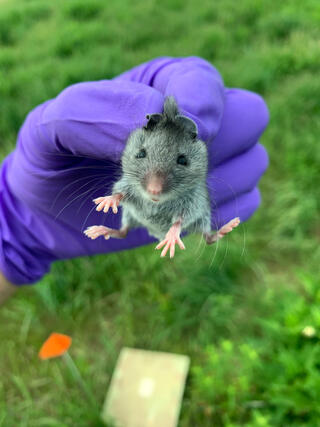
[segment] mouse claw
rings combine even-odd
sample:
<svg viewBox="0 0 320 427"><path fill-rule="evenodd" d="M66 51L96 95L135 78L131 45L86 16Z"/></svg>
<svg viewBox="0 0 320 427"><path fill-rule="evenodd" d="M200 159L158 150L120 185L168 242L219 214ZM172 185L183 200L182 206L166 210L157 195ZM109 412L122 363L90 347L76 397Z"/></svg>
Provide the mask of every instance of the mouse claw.
<svg viewBox="0 0 320 427"><path fill-rule="evenodd" d="M111 207L114 214L118 214L118 205L119 205L122 198L122 194L114 194L114 195L102 197L99 197L95 199L93 199L93 201L97 206L95 211L99 211L103 210L104 213L107 213L110 207Z"/></svg>

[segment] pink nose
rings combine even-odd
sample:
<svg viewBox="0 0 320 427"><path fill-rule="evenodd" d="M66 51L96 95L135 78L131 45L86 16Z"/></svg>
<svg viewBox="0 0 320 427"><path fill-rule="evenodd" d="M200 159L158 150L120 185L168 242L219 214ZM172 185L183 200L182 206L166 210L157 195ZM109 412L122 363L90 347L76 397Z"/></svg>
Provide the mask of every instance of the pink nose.
<svg viewBox="0 0 320 427"><path fill-rule="evenodd" d="M156 175L153 175L148 179L146 188L149 193L153 195L157 195L161 194L163 187L163 179Z"/></svg>

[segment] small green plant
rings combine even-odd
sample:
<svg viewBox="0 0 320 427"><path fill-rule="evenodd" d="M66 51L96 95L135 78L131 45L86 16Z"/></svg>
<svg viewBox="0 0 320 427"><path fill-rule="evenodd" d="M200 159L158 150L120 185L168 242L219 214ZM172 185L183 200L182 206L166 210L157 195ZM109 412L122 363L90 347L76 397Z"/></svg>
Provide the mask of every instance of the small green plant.
<svg viewBox="0 0 320 427"><path fill-rule="evenodd" d="M246 425L254 425L255 419L261 419L269 425L317 425L320 414L320 410L317 403L320 396L320 310L319 306L320 291L319 280L313 277L301 275L301 291L289 291L284 289L281 291L269 290L264 305L269 314L263 318L252 319L255 329L255 334L246 337L246 339L222 340L208 346L202 355L201 363L194 366L192 372L194 387L193 399L196 399L203 413L204 418L209 415L220 425L228 425L240 421Z"/></svg>
<svg viewBox="0 0 320 427"><path fill-rule="evenodd" d="M0 427L32 426L98 426L102 424L68 373L67 367L57 361L39 366L36 353L48 331L62 330L71 335L76 343L73 356L84 380L94 392L98 406L102 404L120 348L126 346L188 354L191 358L192 368L183 402L179 427L241 427L313 427L319 425L320 377L320 299L319 266L320 160L319 139L320 129L319 36L320 11L318 0L280 2L275 0L199 0L161 2L140 0L57 0L50 2L39 0L0 0L0 148L2 159L14 146L18 131L29 111L42 102L54 97L68 85L79 82L112 78L122 72L154 57L200 55L214 64L220 71L228 88L238 87L256 91L264 96L270 110L270 124L262 139L270 158L270 167L259 185L262 195L262 208L238 232L216 247L204 248L196 235L186 238L186 250L172 262L161 260L148 247L109 255L72 260L53 265L51 273L34 287L26 287L0 311Z"/></svg>

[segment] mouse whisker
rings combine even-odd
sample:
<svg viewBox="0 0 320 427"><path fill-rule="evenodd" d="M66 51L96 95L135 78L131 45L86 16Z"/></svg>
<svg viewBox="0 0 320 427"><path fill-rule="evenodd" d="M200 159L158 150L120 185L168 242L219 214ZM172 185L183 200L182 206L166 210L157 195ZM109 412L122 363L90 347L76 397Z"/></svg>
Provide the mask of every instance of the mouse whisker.
<svg viewBox="0 0 320 427"><path fill-rule="evenodd" d="M72 165L70 169L66 169L66 172L80 171L85 170L91 170L89 169L108 171L121 171L121 169L119 165L116 167L113 165L89 165L85 166L83 166L73 167Z"/></svg>
<svg viewBox="0 0 320 427"><path fill-rule="evenodd" d="M224 238L226 238L226 247L223 258L219 264L218 269L220 269L221 270L226 258L228 252L229 246L229 235L228 235Z"/></svg>
<svg viewBox="0 0 320 427"><path fill-rule="evenodd" d="M203 233L201 233L200 236L196 251L195 250L196 255L199 251L198 257L197 255L196 261L199 261L203 253L205 248L205 243L203 246L202 243L204 243ZM204 221L202 217L201 219L202 225L203 226L199 228L202 229L203 229ZM202 249L201 247L202 244Z"/></svg>
<svg viewBox="0 0 320 427"><path fill-rule="evenodd" d="M93 206L89 211L89 212L86 217L81 227L81 232L82 234L85 228L86 224L86 223L89 218L89 217L94 210L95 210L96 206Z"/></svg>
<svg viewBox="0 0 320 427"><path fill-rule="evenodd" d="M64 206L58 213L55 217L56 220L60 215L61 215L63 211L75 201L81 197L82 197L86 194L92 191L92 188L90 188L90 189L75 197Z"/></svg>
<svg viewBox="0 0 320 427"><path fill-rule="evenodd" d="M91 204L92 202L92 198L94 195L100 188L105 190L106 192L106 187L103 182L104 180L105 179L101 180L93 186L91 188L92 192L87 196L84 199L81 203L78 209L77 208L77 213L79 213L84 204L89 201ZM93 204L93 207L96 208L96 206L97 205Z"/></svg>
<svg viewBox="0 0 320 427"><path fill-rule="evenodd" d="M211 268L216 257L218 252L219 246L219 239L215 244L215 248L214 252L213 257L209 265L209 268ZM219 228L215 217L213 215L212 220L215 226L215 229L218 230Z"/></svg>
<svg viewBox="0 0 320 427"><path fill-rule="evenodd" d="M108 179L105 175L97 174L96 177L93 178L88 180L86 183L79 187L74 191L67 196L67 199L69 199L75 194L83 188L95 181L101 178L102 179L104 178L106 180ZM109 179L108 182L109 184Z"/></svg>
<svg viewBox="0 0 320 427"><path fill-rule="evenodd" d="M215 179L217 181L221 182L227 186L231 191L232 192L234 201L235 201L236 207L235 217L239 216L239 215L238 197L233 187L226 181L221 178L215 176L211 176L211 178ZM207 185L214 191L214 187L210 183L209 185L207 181Z"/></svg>
<svg viewBox="0 0 320 427"><path fill-rule="evenodd" d="M246 230L245 223L242 223L242 227L241 227L243 230L243 243L242 247L243 245L242 251L240 256L243 257L245 255L246 247Z"/></svg>
<svg viewBox="0 0 320 427"><path fill-rule="evenodd" d="M81 232L83 232L90 215L95 210L96 206L95 204L89 211L81 227ZM99 185L97 185L93 192L90 195L90 196L83 201L78 210L77 213L79 213L81 209L84 204L88 199L88 198L91 200L94 193L99 189ZM103 215L102 225L103 224L104 226L107 216L108 215Z"/></svg>
<svg viewBox="0 0 320 427"><path fill-rule="evenodd" d="M90 178L87 176L84 177L81 177L75 180L74 180L63 187L56 196L51 205L50 210L52 210L54 208L55 204L60 196L63 192L64 191L71 186L82 180ZM93 176L97 176L98 174L96 175L91 175ZM103 176L105 175L100 175L99 173L99 176Z"/></svg>
<svg viewBox="0 0 320 427"><path fill-rule="evenodd" d="M221 178L219 178L215 176L211 176L212 178L225 184L226 184L233 194L233 196L236 206L236 212L234 216L235 217L240 217L238 202L238 198L236 193L233 187L227 182ZM240 256L242 257L244 255L246 246L246 230L243 223L242 222L243 227L241 227L243 231L242 232L243 237L242 246L242 251ZM210 186L209 187L213 189L210 184Z"/></svg>

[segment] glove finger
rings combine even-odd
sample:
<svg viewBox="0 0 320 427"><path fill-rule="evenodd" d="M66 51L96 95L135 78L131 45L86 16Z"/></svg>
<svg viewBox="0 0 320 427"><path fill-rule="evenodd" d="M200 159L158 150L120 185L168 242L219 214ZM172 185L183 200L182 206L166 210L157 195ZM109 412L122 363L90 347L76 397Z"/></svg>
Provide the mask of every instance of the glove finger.
<svg viewBox="0 0 320 427"><path fill-rule="evenodd" d="M259 206L261 202L260 192L256 186L255 188L248 192L240 195L226 202L221 205L217 205L217 203L213 200L211 200L212 219L211 223L212 229L217 230L225 224L232 220L234 218L239 217L242 222L246 221L255 211Z"/></svg>
<svg viewBox="0 0 320 427"><path fill-rule="evenodd" d="M40 209L60 217L60 210L63 210L65 219L68 206L74 208L73 202L69 202L68 195L84 185L86 179L103 178L103 173L111 184L119 173L120 160L126 139L132 130L143 125L146 121L146 113L161 111L163 104L163 96L153 88L138 83L105 81L107 82L89 82L77 84L69 87L56 98L31 112L19 133L17 148L11 155L7 178L12 192L32 208ZM85 197L85 190L91 198L92 191L88 187L80 190ZM82 197L79 190L76 201L82 202ZM100 197L105 192L96 194ZM70 219L74 216L72 212Z"/></svg>
<svg viewBox="0 0 320 427"><path fill-rule="evenodd" d="M212 140L217 133L221 124L224 102L224 87L222 77L216 68L203 58L193 56L189 57L164 57L156 58L140 65L116 77L114 80L121 81L133 81L143 83L156 89L164 96L170 95L175 97L179 106L181 114L185 115L195 121L197 125L200 139L207 142Z"/></svg>
<svg viewBox="0 0 320 427"><path fill-rule="evenodd" d="M269 119L269 115L267 107L262 97L252 92L240 89L226 89L225 94L225 105L224 112L220 129L215 139L210 144L208 149L209 153L209 168L219 164L228 159L238 155L255 145L267 125Z"/></svg>
<svg viewBox="0 0 320 427"><path fill-rule="evenodd" d="M243 153L219 165L211 170L208 175L207 184L210 196L219 206L229 200L233 200L241 194L251 191L257 184L261 176L265 171L268 165L268 156L264 146L257 144Z"/></svg>
<svg viewBox="0 0 320 427"><path fill-rule="evenodd" d="M114 81L101 81L80 83L69 87L59 94L57 98L45 107L38 122L39 134L43 139L42 147L59 154L71 154L75 156L81 156L99 160L108 159L115 161L120 161L121 155L130 132L146 123L146 114L161 112L163 105L163 96L156 90L151 87L138 83L126 81ZM57 159L61 163L61 158Z"/></svg>

